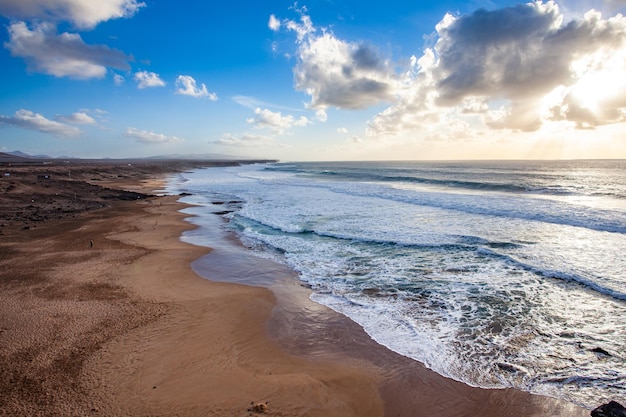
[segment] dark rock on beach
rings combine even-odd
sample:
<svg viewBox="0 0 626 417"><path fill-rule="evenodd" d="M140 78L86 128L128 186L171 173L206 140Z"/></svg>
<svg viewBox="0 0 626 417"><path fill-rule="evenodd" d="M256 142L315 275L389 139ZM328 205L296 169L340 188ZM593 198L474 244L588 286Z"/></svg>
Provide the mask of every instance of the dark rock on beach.
<svg viewBox="0 0 626 417"><path fill-rule="evenodd" d="M591 417L626 417L626 408L620 404L614 401L610 401L609 403L599 406L591 412Z"/></svg>
<svg viewBox="0 0 626 417"><path fill-rule="evenodd" d="M590 350L593 352L602 355L607 356L611 356L611 354L602 348L598 347L596 347Z"/></svg>

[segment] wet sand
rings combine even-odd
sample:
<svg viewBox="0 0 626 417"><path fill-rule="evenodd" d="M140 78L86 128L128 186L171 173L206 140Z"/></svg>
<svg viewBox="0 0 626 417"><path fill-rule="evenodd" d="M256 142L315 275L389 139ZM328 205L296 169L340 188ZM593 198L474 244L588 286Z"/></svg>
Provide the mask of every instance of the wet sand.
<svg viewBox="0 0 626 417"><path fill-rule="evenodd" d="M249 257L231 237L215 236L215 251L181 242L181 232L194 228L179 211L185 207L173 196L112 201L79 215L35 222L25 228L18 222L4 225L0 239L0 415L207 416L424 416L588 416L589 412L564 402L512 390L482 390L446 379L374 343L358 325L308 299L308 290L297 285L292 272L279 265ZM162 173L147 179L101 179L108 187L148 194L161 187ZM243 263L240 280L257 286L218 282ZM251 402L270 402L262 413L250 409ZM269 282L254 282L259 276L276 277ZM219 281L201 278L194 270L201 274Z"/></svg>

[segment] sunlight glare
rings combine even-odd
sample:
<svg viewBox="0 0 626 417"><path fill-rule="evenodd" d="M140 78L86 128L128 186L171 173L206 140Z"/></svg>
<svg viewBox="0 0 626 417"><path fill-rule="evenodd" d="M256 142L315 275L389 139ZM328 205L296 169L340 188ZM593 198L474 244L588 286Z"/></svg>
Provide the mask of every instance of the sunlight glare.
<svg viewBox="0 0 626 417"><path fill-rule="evenodd" d="M603 70L587 74L581 78L577 84L572 88L572 93L582 107L586 108L595 113L599 112L602 102L612 97L624 87L623 74L608 70Z"/></svg>
<svg viewBox="0 0 626 417"><path fill-rule="evenodd" d="M578 82L572 87L571 92L572 96L577 100L581 107L588 109L594 113L598 113L601 109L603 103L610 99L615 97L626 88L626 81L624 77L625 66L624 64L626 57L623 53L615 53L609 54L599 50L598 53L592 54L572 63L572 70L578 77Z"/></svg>

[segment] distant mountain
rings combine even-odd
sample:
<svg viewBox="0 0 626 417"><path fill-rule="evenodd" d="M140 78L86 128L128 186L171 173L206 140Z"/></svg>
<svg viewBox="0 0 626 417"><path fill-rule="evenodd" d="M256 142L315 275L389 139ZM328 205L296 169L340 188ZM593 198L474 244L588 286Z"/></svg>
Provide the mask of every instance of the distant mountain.
<svg viewBox="0 0 626 417"><path fill-rule="evenodd" d="M153 160L169 160L173 159L186 160L227 160L242 159L240 158L235 158L231 156L218 154L174 154L170 155L162 155L147 157L125 157L121 158L117 157L113 158L109 157L97 158L87 158L90 159L115 160L131 160L129 159L138 160L144 159ZM31 155L18 150L10 152L6 152L5 154L20 158L31 159L85 159L68 156L53 157L46 155Z"/></svg>
<svg viewBox="0 0 626 417"><path fill-rule="evenodd" d="M0 151L0 162L9 162L7 163L14 162L18 162L21 160L25 159L24 157L18 156L11 153L1 153Z"/></svg>
<svg viewBox="0 0 626 417"><path fill-rule="evenodd" d="M260 158L246 157L212 153L206 153L204 154L176 154L160 155L148 157L138 157L116 158L105 157L101 158L88 158L91 160L138 160L167 160L212 161L234 161L257 160L261 160ZM5 157L0 157L0 161L7 161L11 158L31 159L45 159L68 160L80 160L84 158L80 158L65 156L53 157L46 155L30 155L21 151L16 151L1 153Z"/></svg>
<svg viewBox="0 0 626 417"><path fill-rule="evenodd" d="M53 159L55 158L47 155L30 155L20 151L15 150L17 151L7 152L5 153L11 155L16 156L21 158L32 159Z"/></svg>
<svg viewBox="0 0 626 417"><path fill-rule="evenodd" d="M27 154L20 151L14 151L10 152L3 153L6 155L10 155L22 158L31 158L31 156Z"/></svg>

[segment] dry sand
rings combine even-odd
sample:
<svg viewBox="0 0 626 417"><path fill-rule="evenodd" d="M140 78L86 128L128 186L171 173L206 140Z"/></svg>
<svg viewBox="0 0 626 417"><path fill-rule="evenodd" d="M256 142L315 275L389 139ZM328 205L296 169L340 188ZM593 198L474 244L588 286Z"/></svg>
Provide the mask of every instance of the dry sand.
<svg viewBox="0 0 626 417"><path fill-rule="evenodd" d="M180 242L180 233L192 227L178 211L183 207L173 196L107 202L108 208L88 211L75 218L48 220L25 229L18 221L5 223L0 238L0 415L13 416L247 416L251 415L298 416L588 416L588 412L568 403L512 390L482 390L449 380L423 368L420 364L395 354L371 341L359 326L325 308L308 301L306 290L289 283L290 274L277 266L278 281L283 283L273 292L266 288L210 281L199 277L189 265L210 250ZM160 188L159 176L155 174L152 181L102 179L109 187L144 192ZM268 402L268 408L248 411L252 402ZM219 264L220 256L205 258Z"/></svg>

